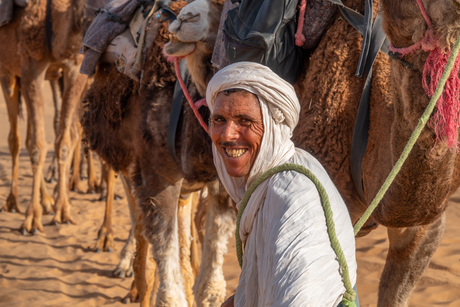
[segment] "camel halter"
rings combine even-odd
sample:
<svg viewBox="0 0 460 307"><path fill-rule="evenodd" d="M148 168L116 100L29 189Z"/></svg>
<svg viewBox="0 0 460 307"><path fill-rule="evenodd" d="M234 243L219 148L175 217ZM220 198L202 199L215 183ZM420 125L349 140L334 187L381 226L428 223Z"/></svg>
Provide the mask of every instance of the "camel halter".
<svg viewBox="0 0 460 307"><path fill-rule="evenodd" d="M421 12L421 13L425 20L428 26L428 28L423 38L418 42L408 47L397 48L391 42L389 48L393 53L398 53L402 57L406 56L407 54L411 54L420 49L422 49L425 51L430 51L436 48L436 44L438 40L438 35L436 31L433 27L433 25L427 13L422 0L416 0Z"/></svg>
<svg viewBox="0 0 460 307"><path fill-rule="evenodd" d="M424 36L419 42L407 47L397 48L391 43L389 47L390 51L402 58L421 49L430 53L424 65L422 77L422 84L425 91L429 97L433 96L437 85L446 66L450 52L441 49L438 42L440 37L427 13L422 0L416 0L422 14L428 26ZM435 144L446 135L449 149L459 150L458 145L458 130L460 127L460 104L459 100L460 90L460 80L458 76L460 65L460 57L456 57L453 66L453 72L448 79L444 91L437 101L437 109L431 120L431 125L434 130L436 135ZM456 8L456 12L460 14L460 4L454 0L450 0Z"/></svg>
<svg viewBox="0 0 460 307"><path fill-rule="evenodd" d="M190 95L183 79L180 72L180 61L194 52L196 48L196 42L194 49L188 54L181 56L176 57L167 55L163 50L164 55L166 56L168 60L174 62L175 70L176 75L181 87L184 94L197 119L204 130L209 134L209 129L207 125L199 113L198 109L202 106L207 106L205 98L202 99L194 103Z"/></svg>

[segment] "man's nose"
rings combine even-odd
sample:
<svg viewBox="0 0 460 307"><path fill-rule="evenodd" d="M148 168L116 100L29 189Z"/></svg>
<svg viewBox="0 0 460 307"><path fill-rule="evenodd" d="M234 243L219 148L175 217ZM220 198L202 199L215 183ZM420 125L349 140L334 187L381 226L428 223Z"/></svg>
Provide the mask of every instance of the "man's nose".
<svg viewBox="0 0 460 307"><path fill-rule="evenodd" d="M222 134L223 138L226 140L230 140L237 139L239 136L238 125L233 121L228 121Z"/></svg>

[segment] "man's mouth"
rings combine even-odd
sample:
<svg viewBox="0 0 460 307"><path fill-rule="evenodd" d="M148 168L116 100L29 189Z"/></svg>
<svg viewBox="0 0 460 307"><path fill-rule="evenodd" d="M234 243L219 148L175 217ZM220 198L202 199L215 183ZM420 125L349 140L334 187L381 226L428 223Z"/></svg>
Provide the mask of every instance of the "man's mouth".
<svg viewBox="0 0 460 307"><path fill-rule="evenodd" d="M229 157L237 158L243 155L247 150L248 149L227 149L226 147L225 151Z"/></svg>

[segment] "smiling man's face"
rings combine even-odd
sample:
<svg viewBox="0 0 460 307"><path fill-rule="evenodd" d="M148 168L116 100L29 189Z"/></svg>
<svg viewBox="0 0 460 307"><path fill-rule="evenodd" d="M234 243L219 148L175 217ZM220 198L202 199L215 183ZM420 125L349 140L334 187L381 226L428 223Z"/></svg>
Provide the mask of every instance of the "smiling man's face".
<svg viewBox="0 0 460 307"><path fill-rule="evenodd" d="M218 150L223 159L226 169L230 176L248 178L250 171L259 152L264 131L262 112L257 97L251 93L238 91L236 92L220 92L217 96L214 110L211 116L211 124L210 135L214 144Z"/></svg>

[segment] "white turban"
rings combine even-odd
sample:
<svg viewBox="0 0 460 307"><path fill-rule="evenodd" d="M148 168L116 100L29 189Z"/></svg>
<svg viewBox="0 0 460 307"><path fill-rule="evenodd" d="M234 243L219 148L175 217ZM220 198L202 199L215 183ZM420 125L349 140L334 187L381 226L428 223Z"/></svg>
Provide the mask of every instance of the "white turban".
<svg viewBox="0 0 460 307"><path fill-rule="evenodd" d="M213 113L216 98L219 92L234 88L243 89L255 94L258 98L262 112L264 128L264 132L260 150L248 177L247 183L245 177L233 177L228 174L222 158L213 144L214 161L220 179L234 201L239 204L245 192L252 182L266 171L278 165L286 163L295 153L295 148L293 143L290 139L299 119L300 105L293 87L264 65L252 62L237 62L222 69L212 78L207 87L206 100L209 108ZM268 184L268 179L255 190L246 207L241 223L240 236L244 241L252 226L252 222L265 195Z"/></svg>

